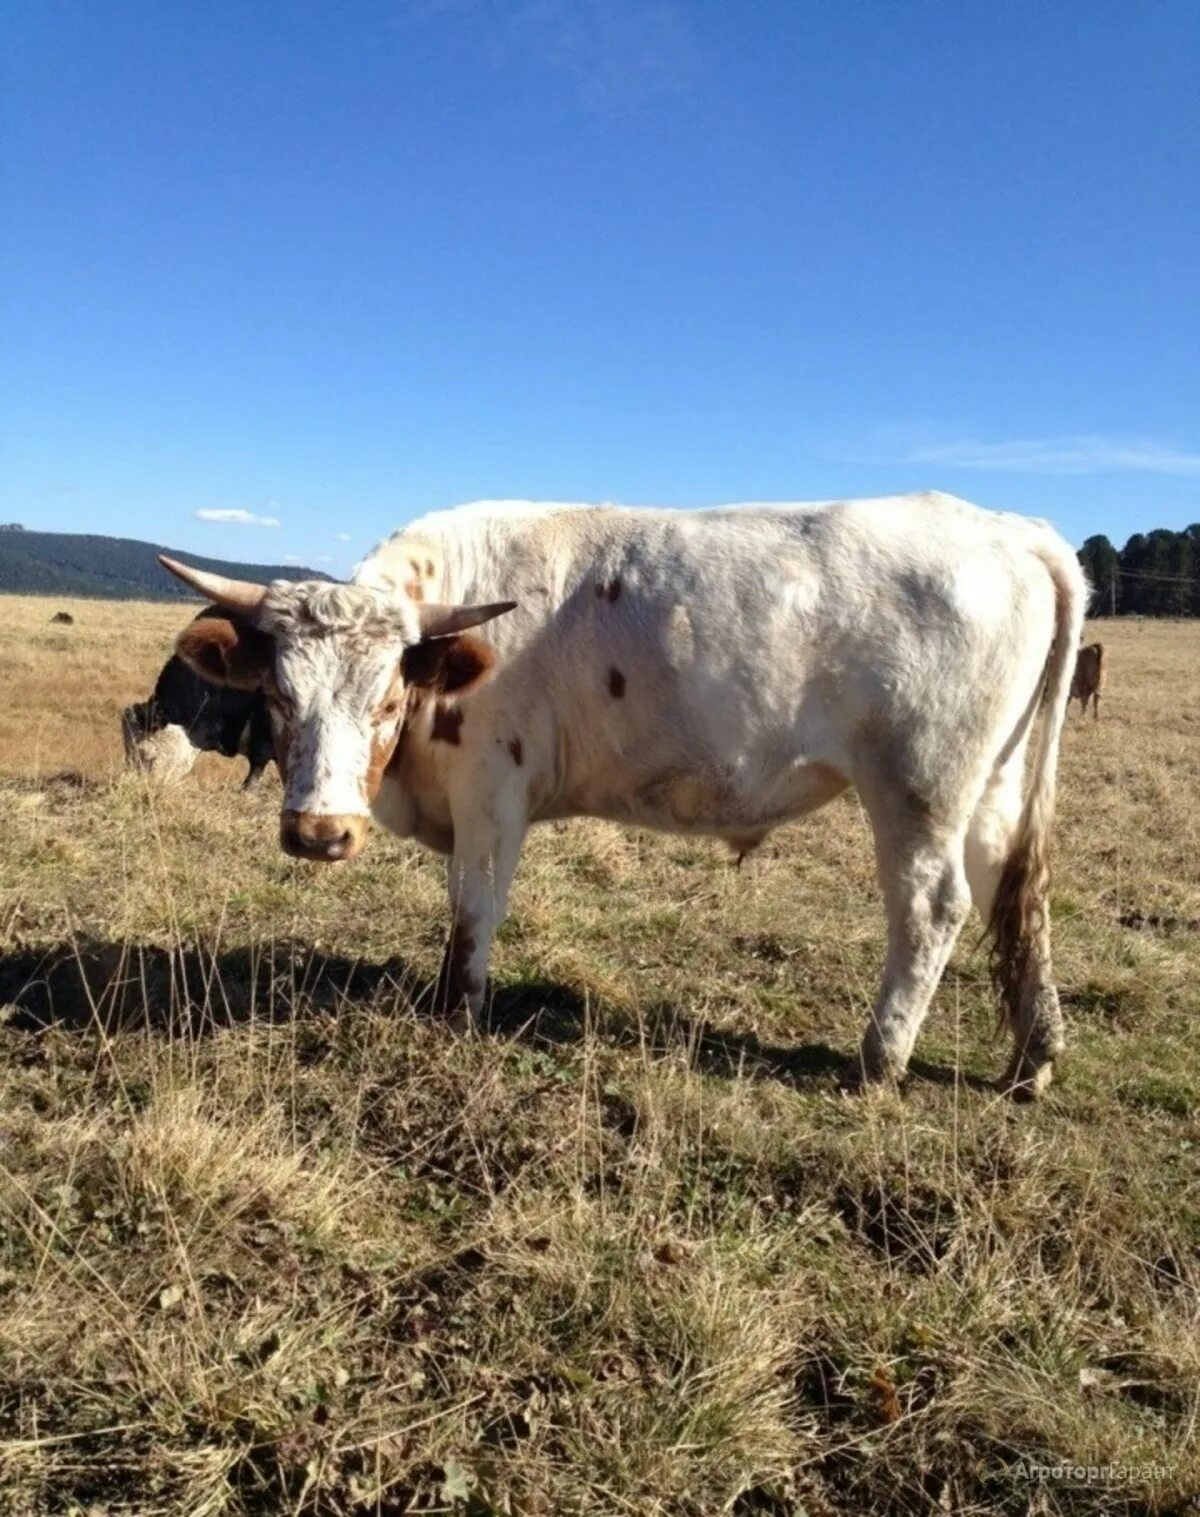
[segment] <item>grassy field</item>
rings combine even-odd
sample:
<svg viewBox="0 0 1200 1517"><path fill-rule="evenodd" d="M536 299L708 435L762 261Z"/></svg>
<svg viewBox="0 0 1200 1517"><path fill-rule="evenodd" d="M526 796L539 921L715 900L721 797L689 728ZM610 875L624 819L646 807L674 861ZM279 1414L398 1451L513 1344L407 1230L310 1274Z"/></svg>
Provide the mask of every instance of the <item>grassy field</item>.
<svg viewBox="0 0 1200 1517"><path fill-rule="evenodd" d="M0 1514L680 1514L1192 1512L1200 1464L1200 625L1098 624L1112 667L1099 725L1073 714L1065 740L1052 914L1070 1050L1044 1103L1016 1108L988 1086L1006 1059L973 923L938 994L905 1091L843 1096L833 1073L857 1045L881 964L883 928L865 821L853 797L778 835L739 872L718 845L577 822L533 834L495 954L491 1032L459 1037L424 1012L446 924L441 861L377 833L361 862L321 872L285 859L276 845L277 782L242 797L243 763L212 759L168 791L120 773L119 706L147 692L181 617L179 608L7 598L0 609ZM1039 1477L1030 1466L1117 1466Z"/></svg>

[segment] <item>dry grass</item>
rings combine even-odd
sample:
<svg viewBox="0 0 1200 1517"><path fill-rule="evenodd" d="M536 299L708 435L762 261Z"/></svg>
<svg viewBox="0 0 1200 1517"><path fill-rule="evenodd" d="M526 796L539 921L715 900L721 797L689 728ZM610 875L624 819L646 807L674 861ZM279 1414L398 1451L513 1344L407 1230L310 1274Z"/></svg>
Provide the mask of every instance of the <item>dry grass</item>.
<svg viewBox="0 0 1200 1517"><path fill-rule="evenodd" d="M241 765L211 759L183 786L160 793L119 772L118 707L146 691L181 614L178 608L0 599L0 784L6 801L0 931L0 1381L0 1513L388 1513L791 1514L1183 1511L1200 1485L1200 1017L1199 628L1104 626L1113 671L1100 725L1073 717L1066 742L1053 909L1071 1052L1043 1106L1014 1110L983 1083L1002 1063L982 958L966 935L932 1012L907 1091L848 1100L831 1075L860 1033L881 959L882 929L864 821L852 799L784 833L738 873L715 845L578 823L534 834L494 959L493 1032L464 1040L422 1013L445 925L441 863L380 835L355 866L318 873L287 861L275 846L276 789L238 794ZM1132 1466L1133 1479L1030 1481L1020 1463ZM48 625L61 604L78 624Z"/></svg>

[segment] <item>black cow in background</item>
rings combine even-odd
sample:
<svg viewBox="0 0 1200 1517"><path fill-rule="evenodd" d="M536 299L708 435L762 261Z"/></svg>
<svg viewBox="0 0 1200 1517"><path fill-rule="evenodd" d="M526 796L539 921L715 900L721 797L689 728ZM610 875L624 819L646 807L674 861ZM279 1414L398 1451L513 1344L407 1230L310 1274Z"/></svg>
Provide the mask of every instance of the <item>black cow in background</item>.
<svg viewBox="0 0 1200 1517"><path fill-rule="evenodd" d="M127 706L122 713L122 733L127 765L168 781L183 777L193 766L200 751L214 751L228 757L247 756L250 768L242 788L248 791L258 783L267 764L275 758L266 700L260 691L245 691L209 684L174 654L161 669L150 699ZM210 605L200 615L228 617L228 613Z"/></svg>

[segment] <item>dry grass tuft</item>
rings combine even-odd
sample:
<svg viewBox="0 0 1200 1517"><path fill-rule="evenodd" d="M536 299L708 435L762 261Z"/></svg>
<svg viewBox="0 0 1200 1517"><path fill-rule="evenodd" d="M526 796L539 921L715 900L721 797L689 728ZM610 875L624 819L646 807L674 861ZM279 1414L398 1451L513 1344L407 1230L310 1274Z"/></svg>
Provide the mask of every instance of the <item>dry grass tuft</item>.
<svg viewBox="0 0 1200 1517"><path fill-rule="evenodd" d="M382 836L353 868L316 873L283 858L274 839L278 789L240 796L241 766L209 758L186 784L163 792L120 772L119 708L145 692L185 611L64 601L77 625L51 627L56 601L0 599L0 783L6 803L0 933L0 1512L16 1514L597 1514L1117 1513L1186 1511L1200 1485L1200 1020L1198 635L1193 625L1104 628L1113 666L1102 722L1072 720L1065 741L1052 913L1070 1053L1045 1105L1018 1112L987 1085L1002 1063L985 960L969 929L938 997L906 1092L845 1099L832 1073L855 1044L875 987L883 936L866 825L852 798L779 836L738 872L712 844L573 823L534 835L496 952L492 1032L463 1039L424 1013L445 923L441 863ZM1031 1478L1029 1465L1121 1466L1125 1476Z"/></svg>

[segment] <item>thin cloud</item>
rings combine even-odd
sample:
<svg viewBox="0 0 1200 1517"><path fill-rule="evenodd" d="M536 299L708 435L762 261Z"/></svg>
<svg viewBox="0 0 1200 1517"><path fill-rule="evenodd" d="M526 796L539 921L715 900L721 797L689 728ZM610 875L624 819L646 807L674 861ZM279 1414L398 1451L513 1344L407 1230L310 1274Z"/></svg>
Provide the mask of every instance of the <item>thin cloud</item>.
<svg viewBox="0 0 1200 1517"><path fill-rule="evenodd" d="M967 440L910 445L900 462L940 465L944 467L984 471L1060 475L1127 473L1185 476L1200 475L1200 453L1189 452L1144 439L1116 439L1095 435L1073 435L1054 438L987 442Z"/></svg>
<svg viewBox="0 0 1200 1517"><path fill-rule="evenodd" d="M676 0L407 0L397 14L397 25L413 27L446 26L469 27L480 40L493 67L500 69L525 64L529 59L569 80L583 108L602 114L622 114L640 111L653 101L691 89L701 73L700 53L684 6Z"/></svg>
<svg viewBox="0 0 1200 1517"><path fill-rule="evenodd" d="M348 533L341 532L333 534L335 540L341 542L349 542L352 536Z"/></svg>
<svg viewBox="0 0 1200 1517"><path fill-rule="evenodd" d="M281 526L280 518L270 515L264 515L238 508L214 508L212 509L198 509L193 513L197 519L208 522L222 524L230 524L276 528Z"/></svg>

